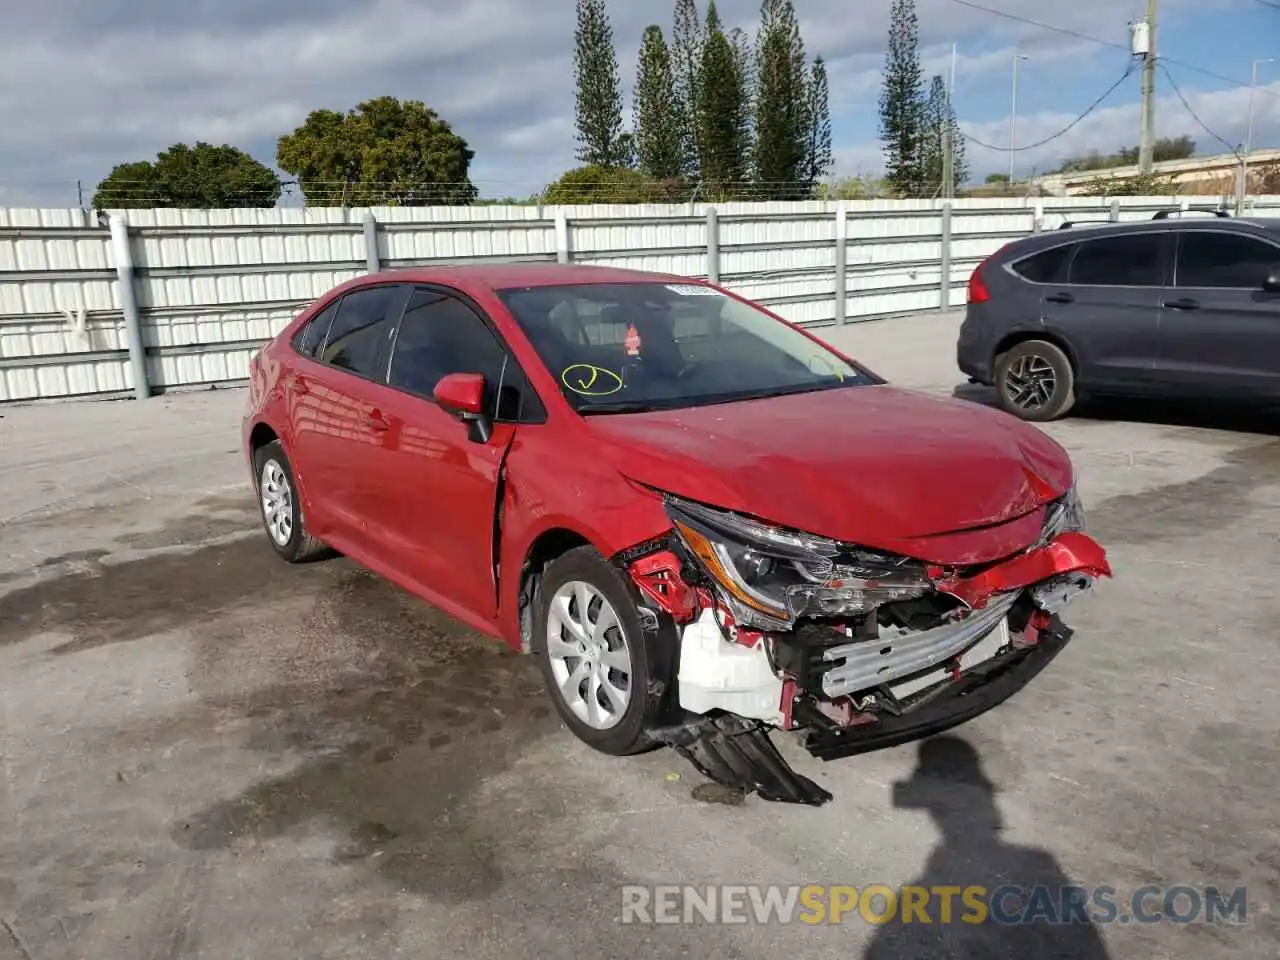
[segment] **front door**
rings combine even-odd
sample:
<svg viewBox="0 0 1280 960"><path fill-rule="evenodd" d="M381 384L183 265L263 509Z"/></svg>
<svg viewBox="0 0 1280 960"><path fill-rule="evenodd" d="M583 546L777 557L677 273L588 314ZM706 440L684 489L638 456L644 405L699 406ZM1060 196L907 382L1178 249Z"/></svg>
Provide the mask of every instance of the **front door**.
<svg viewBox="0 0 1280 960"><path fill-rule="evenodd" d="M1165 291L1157 369L1161 379L1192 392L1241 397L1280 396L1280 294L1262 289L1267 276L1280 270L1280 246L1255 237L1209 229L1188 229L1179 235L1174 283Z"/></svg>
<svg viewBox="0 0 1280 960"><path fill-rule="evenodd" d="M1166 234L1148 232L1105 236L1080 242L1068 267L1066 283L1045 285L1042 296L1042 319L1047 329L1057 331L1077 353L1081 385L1120 388L1145 384L1153 378L1158 349L1161 300L1169 246Z"/></svg>
<svg viewBox="0 0 1280 960"><path fill-rule="evenodd" d="M375 521L382 554L444 609L468 621L491 622L496 615L495 527L501 467L516 428L511 411L496 409L501 384L516 382L515 362L500 339L479 314L460 297L436 288L419 287L412 292L394 341L386 385L375 400L383 425L380 443L376 449L379 503ZM432 398L436 382L449 373L479 373L485 377L488 412L495 419L491 436L484 443L471 439L468 426L440 408Z"/></svg>

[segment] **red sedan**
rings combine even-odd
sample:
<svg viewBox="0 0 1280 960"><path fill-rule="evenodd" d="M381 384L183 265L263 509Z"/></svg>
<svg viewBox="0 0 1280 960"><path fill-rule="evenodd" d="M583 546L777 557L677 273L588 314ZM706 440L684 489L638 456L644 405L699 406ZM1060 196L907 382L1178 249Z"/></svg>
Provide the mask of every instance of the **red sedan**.
<svg viewBox="0 0 1280 960"><path fill-rule="evenodd" d="M404 270L360 277L336 288L305 311L253 359L243 439L271 544L289 562L336 550L480 630L539 657L550 695L568 728L593 748L620 756L667 743L718 782L771 799L817 804L831 796L785 763L768 737L771 729L799 730L810 753L826 760L914 740L965 722L1011 697L1060 651L1071 635L1056 612L1110 571L1103 550L1087 535L1067 453L1044 433L999 411L897 388L803 330L716 285L663 275L584 266L503 264Z"/></svg>

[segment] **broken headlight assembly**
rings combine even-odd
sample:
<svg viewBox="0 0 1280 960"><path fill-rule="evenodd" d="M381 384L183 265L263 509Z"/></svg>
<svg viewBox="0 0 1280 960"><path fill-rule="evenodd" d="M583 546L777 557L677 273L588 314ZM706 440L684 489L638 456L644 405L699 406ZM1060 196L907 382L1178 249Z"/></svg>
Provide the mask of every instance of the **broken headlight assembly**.
<svg viewBox="0 0 1280 960"><path fill-rule="evenodd" d="M767 630L788 629L799 617L844 617L863 614L884 603L920 597L932 588L923 564L910 559L852 547L830 539L777 527L730 512L669 496L665 505L678 537L700 565L740 623Z"/></svg>
<svg viewBox="0 0 1280 960"><path fill-rule="evenodd" d="M1037 549L1046 545L1064 532L1082 532L1086 529L1085 513L1074 482L1068 492L1049 504L1046 514L1046 518L1040 536L1031 549Z"/></svg>

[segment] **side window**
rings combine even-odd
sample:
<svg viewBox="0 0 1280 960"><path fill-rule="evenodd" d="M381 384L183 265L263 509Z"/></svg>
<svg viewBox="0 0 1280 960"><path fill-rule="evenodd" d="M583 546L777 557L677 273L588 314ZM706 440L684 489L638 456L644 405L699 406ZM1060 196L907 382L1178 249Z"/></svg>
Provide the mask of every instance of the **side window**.
<svg viewBox="0 0 1280 960"><path fill-rule="evenodd" d="M389 385L430 399L440 378L453 373L478 373L486 378L486 406L500 421L520 418L522 398L532 393L522 372L505 347L476 313L458 298L435 290L418 288L411 294L396 337L388 378Z"/></svg>
<svg viewBox="0 0 1280 960"><path fill-rule="evenodd" d="M1066 244L1049 249L1014 262L1011 266L1014 272L1031 282L1040 283L1061 283L1065 277L1066 267L1076 244Z"/></svg>
<svg viewBox="0 0 1280 960"><path fill-rule="evenodd" d="M1280 269L1280 248L1251 237L1213 231L1205 232L1188 230L1181 235L1175 284L1180 287L1225 288L1259 288L1270 272Z"/></svg>
<svg viewBox="0 0 1280 960"><path fill-rule="evenodd" d="M344 297L318 357L320 361L368 378L378 378L385 362L387 345L395 322L394 308L402 301L403 289L396 285L380 285L357 290Z"/></svg>
<svg viewBox="0 0 1280 960"><path fill-rule="evenodd" d="M1099 238L1082 242L1071 265L1069 280L1070 284L1117 286L1159 286L1163 284L1162 256L1164 234L1152 233Z"/></svg>
<svg viewBox="0 0 1280 960"><path fill-rule="evenodd" d="M315 358L327 335L332 321L338 310L340 300L336 300L315 316L302 327L295 336L293 340L294 349L299 353L310 358Z"/></svg>

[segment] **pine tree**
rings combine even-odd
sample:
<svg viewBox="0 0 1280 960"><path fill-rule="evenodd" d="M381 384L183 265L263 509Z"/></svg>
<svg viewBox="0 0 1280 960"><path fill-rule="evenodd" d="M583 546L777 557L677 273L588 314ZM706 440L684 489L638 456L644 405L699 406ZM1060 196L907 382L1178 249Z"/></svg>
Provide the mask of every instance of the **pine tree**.
<svg viewBox="0 0 1280 960"><path fill-rule="evenodd" d="M604 0L578 0L575 40L576 125L579 144L577 158L586 165L611 166L625 165L622 119L622 102L617 61L612 32Z"/></svg>
<svg viewBox="0 0 1280 960"><path fill-rule="evenodd" d="M753 167L755 147L754 112L758 88L758 62L752 41L746 32L739 28L734 28L728 35L742 83L743 95L741 133L743 167L744 175L748 177Z"/></svg>
<svg viewBox="0 0 1280 960"><path fill-rule="evenodd" d="M810 192L827 174L833 165L832 134L829 106L829 83L824 59L820 55L814 60L809 76L807 91L808 105L806 112L807 130L803 180Z"/></svg>
<svg viewBox="0 0 1280 960"><path fill-rule="evenodd" d="M931 81L929 92L924 104L922 129L923 135L921 150L924 184L929 195L941 194L947 186L944 182L946 170L945 160L946 136L950 130L952 157L952 187L957 187L965 182L968 176L963 137L960 132L954 109L942 77L936 74Z"/></svg>
<svg viewBox="0 0 1280 960"><path fill-rule="evenodd" d="M669 181L681 176L683 165L681 124L671 108L674 98L672 66L667 46L660 27L652 25L645 29L640 52L634 95L634 113L635 145L638 164L641 170L656 180Z"/></svg>
<svg viewBox="0 0 1280 960"><path fill-rule="evenodd" d="M696 91L696 125L701 177L707 198L726 198L739 194L745 174L745 132L748 123L743 76L733 46L724 32L713 0L708 7L706 33Z"/></svg>
<svg viewBox="0 0 1280 960"><path fill-rule="evenodd" d="M924 191L924 174L921 153L923 116L922 75L918 49L918 23L914 0L893 0L890 16L888 45L880 103L880 132L884 152L887 183L902 197L919 197Z"/></svg>
<svg viewBox="0 0 1280 960"><path fill-rule="evenodd" d="M802 183L809 125L807 114L808 99L804 49L792 0L764 0L761 11L761 25L758 41L758 89L755 107L755 175L767 196L783 199L800 198L808 193Z"/></svg>
<svg viewBox="0 0 1280 960"><path fill-rule="evenodd" d="M699 16L696 0L676 0L671 51L674 93L672 109L681 132L682 156L682 170L691 180L699 176L699 157L697 137L697 98L705 36L704 26Z"/></svg>

